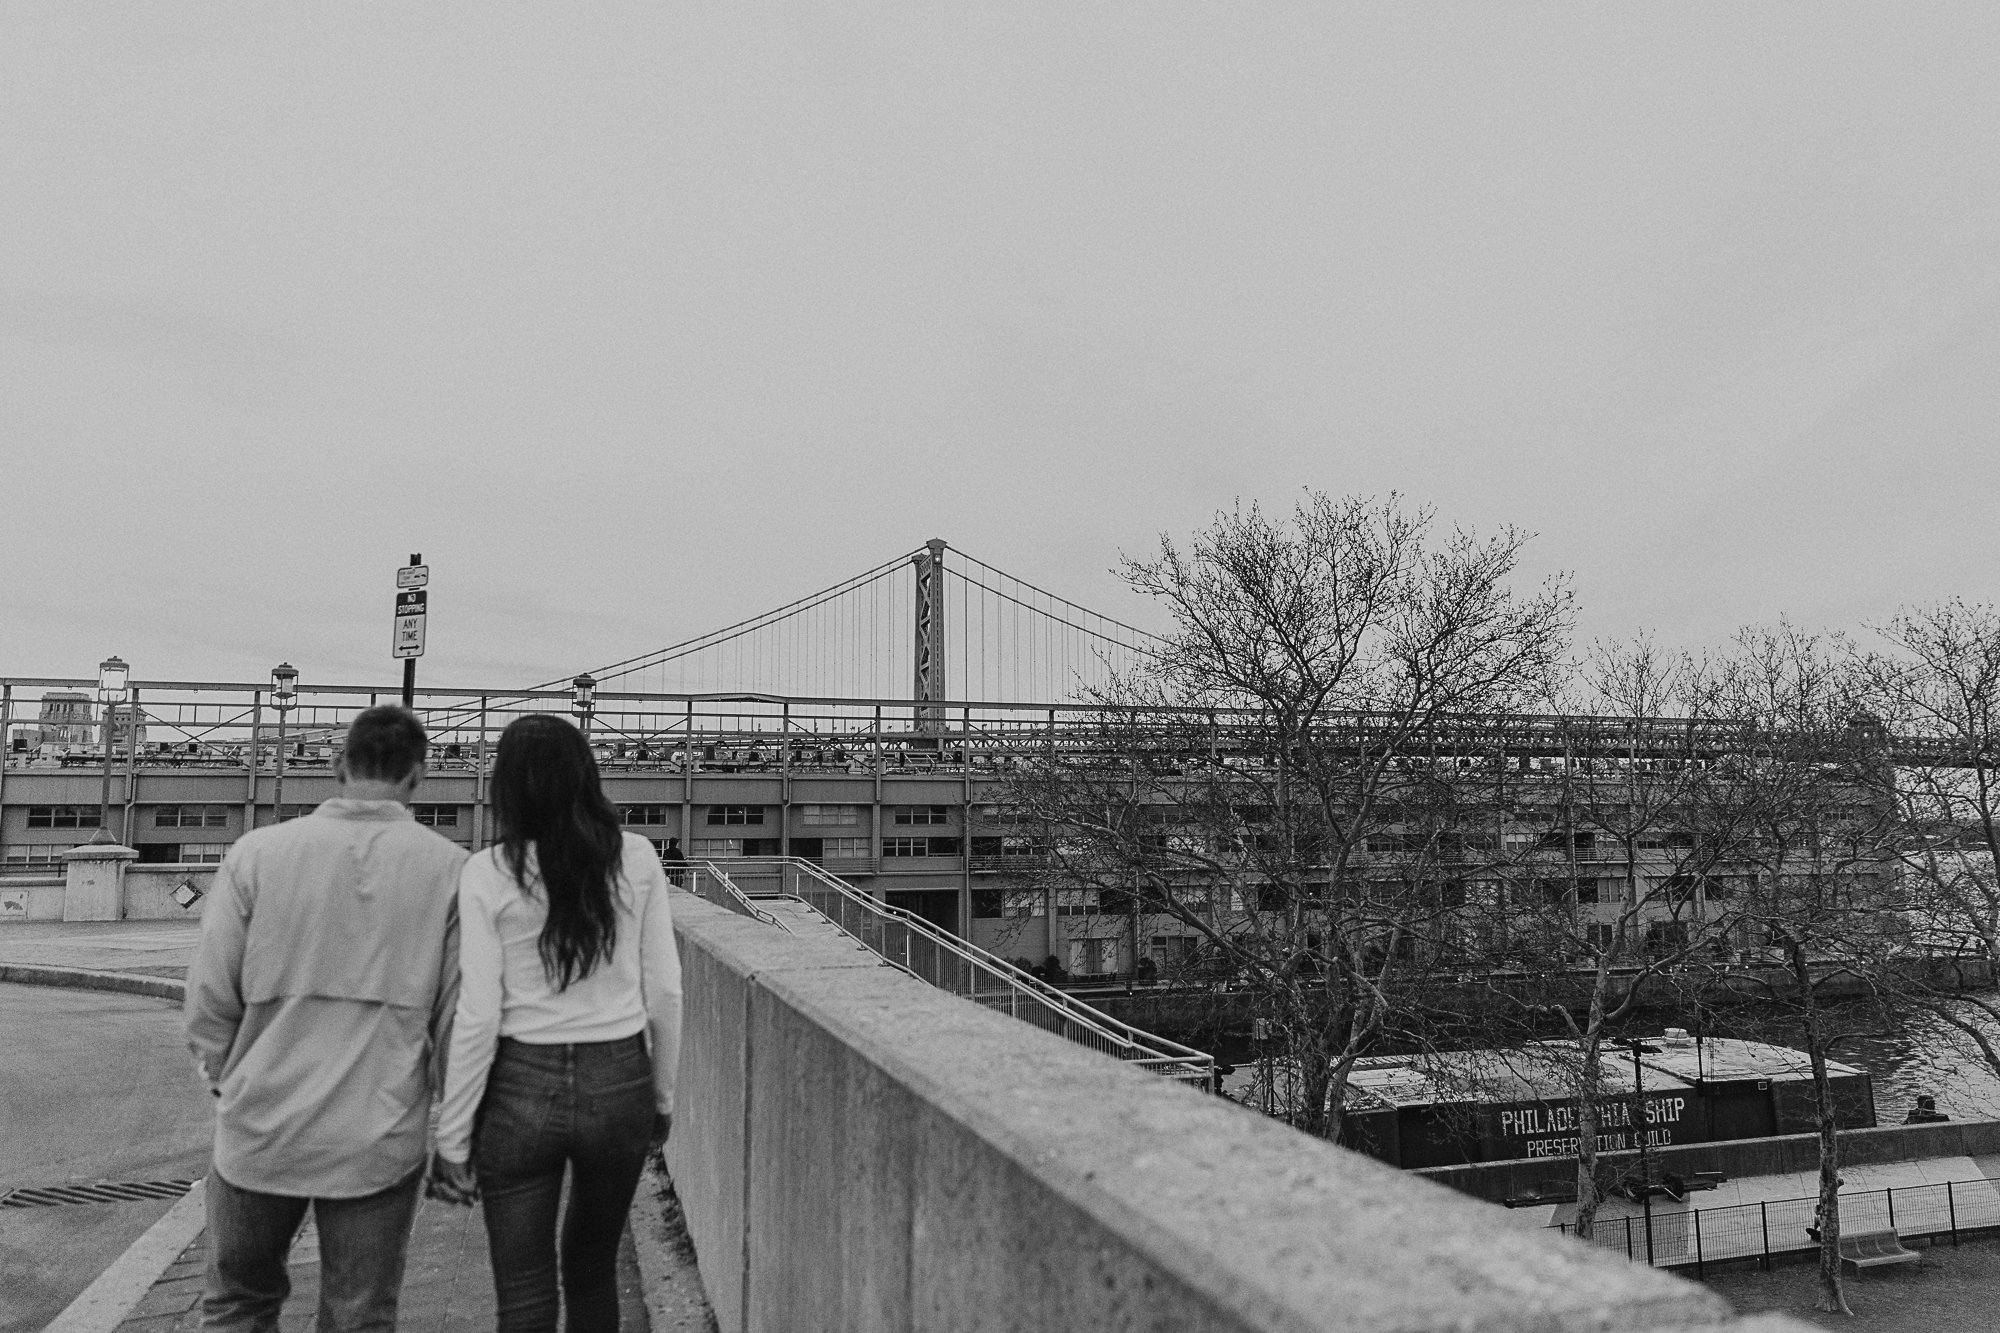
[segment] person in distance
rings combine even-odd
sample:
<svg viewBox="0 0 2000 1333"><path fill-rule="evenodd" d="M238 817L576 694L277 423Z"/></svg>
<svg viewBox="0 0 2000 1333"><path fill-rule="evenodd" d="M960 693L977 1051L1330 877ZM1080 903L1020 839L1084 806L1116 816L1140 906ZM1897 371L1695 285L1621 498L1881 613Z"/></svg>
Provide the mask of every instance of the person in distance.
<svg viewBox="0 0 2000 1333"><path fill-rule="evenodd" d="M227 853L210 890L184 1002L185 1029L201 1075L218 1101L213 1162L205 1189L209 1248L202 1318L203 1329L275 1331L290 1287L286 1258L309 1206L316 1212L321 1259L317 1328L327 1333L394 1329L410 1232L423 1173L429 1106L436 1087L435 1058L456 999L456 891L465 852L414 819L408 803L424 777L428 738L418 718L398 706L369 707L353 720L336 767L340 794L301 818L246 833Z"/></svg>
<svg viewBox="0 0 2000 1333"><path fill-rule="evenodd" d="M663 1145L671 1127L682 1012L681 982L665 873L651 843L621 829L584 736L565 718L533 714L511 722L499 741L491 787L499 842L468 860L459 883L460 987L429 1187L433 1197L459 1204L484 1203L501 1333L554 1333L560 1304L568 1333L617 1330L616 1249L647 1153ZM557 1216L566 1170L570 1191L558 1242Z"/></svg>

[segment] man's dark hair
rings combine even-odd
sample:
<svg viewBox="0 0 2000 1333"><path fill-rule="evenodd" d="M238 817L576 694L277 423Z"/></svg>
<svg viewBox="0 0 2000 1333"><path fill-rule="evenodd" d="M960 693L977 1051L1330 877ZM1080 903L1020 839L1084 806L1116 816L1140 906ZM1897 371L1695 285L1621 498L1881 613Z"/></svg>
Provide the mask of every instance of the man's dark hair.
<svg viewBox="0 0 2000 1333"><path fill-rule="evenodd" d="M348 731L343 755L349 777L394 782L405 778L427 758L428 738L425 729L413 713L399 706L386 704L370 707L357 715Z"/></svg>

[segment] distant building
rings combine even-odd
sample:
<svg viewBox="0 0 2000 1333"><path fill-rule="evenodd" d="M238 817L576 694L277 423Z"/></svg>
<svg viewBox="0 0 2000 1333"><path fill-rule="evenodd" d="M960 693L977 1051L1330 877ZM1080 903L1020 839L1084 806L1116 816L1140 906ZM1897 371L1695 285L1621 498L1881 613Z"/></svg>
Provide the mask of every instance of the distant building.
<svg viewBox="0 0 2000 1333"><path fill-rule="evenodd" d="M32 749L48 745L89 746L96 740L96 711L89 695L78 691L49 691L42 694L38 726L17 728L14 735L27 741L25 748Z"/></svg>

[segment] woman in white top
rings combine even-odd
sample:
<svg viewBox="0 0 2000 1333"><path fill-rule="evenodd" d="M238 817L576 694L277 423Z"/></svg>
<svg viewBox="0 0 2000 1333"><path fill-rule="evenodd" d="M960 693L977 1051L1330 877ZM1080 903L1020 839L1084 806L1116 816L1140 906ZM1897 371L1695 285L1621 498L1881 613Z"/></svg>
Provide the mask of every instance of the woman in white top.
<svg viewBox="0 0 2000 1333"><path fill-rule="evenodd" d="M468 860L459 884L461 983L430 1186L434 1197L461 1204L483 1199L502 1332L556 1329L559 1291L569 1333L617 1330L616 1249L641 1168L670 1130L681 1021L681 985L664 872L650 843L621 830L585 738L566 719L534 714L512 722L500 739L491 788L500 842ZM565 1168L571 1179L558 1256L556 1224Z"/></svg>

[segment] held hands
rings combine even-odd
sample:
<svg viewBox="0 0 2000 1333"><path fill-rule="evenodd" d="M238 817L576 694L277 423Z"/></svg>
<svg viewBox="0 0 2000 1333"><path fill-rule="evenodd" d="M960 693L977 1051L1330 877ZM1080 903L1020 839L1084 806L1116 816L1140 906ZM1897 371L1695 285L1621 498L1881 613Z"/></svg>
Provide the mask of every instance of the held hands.
<svg viewBox="0 0 2000 1333"><path fill-rule="evenodd" d="M673 1116L669 1113L656 1112L653 1123L649 1141L649 1157L662 1172L666 1170L663 1152L664 1146L670 1135Z"/></svg>
<svg viewBox="0 0 2000 1333"><path fill-rule="evenodd" d="M476 1176L470 1160L463 1163L452 1163L433 1152L425 1186L426 1197L448 1204L469 1207L478 1201L479 1194Z"/></svg>

